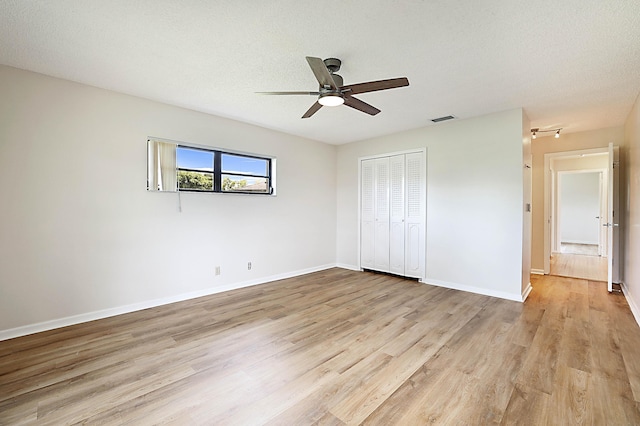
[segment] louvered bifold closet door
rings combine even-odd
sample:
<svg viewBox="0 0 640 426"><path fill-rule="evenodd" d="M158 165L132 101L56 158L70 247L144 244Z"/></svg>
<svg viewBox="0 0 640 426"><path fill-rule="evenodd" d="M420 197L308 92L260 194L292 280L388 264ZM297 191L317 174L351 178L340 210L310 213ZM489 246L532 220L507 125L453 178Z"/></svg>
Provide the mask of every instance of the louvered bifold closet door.
<svg viewBox="0 0 640 426"><path fill-rule="evenodd" d="M405 208L405 271L404 275L410 277L423 278L425 271L425 238L426 196L426 158L425 153L411 153L406 155L405 172L406 189L405 196L406 201Z"/></svg>
<svg viewBox="0 0 640 426"><path fill-rule="evenodd" d="M388 272L389 270L389 157L374 160L374 164L375 198L375 213L374 236L374 265L373 269Z"/></svg>
<svg viewBox="0 0 640 426"><path fill-rule="evenodd" d="M361 268L370 269L374 267L374 241L375 205L375 185L374 170L375 160L366 160L361 162L361 227L360 234L361 242L360 246Z"/></svg>
<svg viewBox="0 0 640 426"><path fill-rule="evenodd" d="M390 272L401 275L405 275L405 155L396 155L389 158L390 176L390 195L389 199L390 205L390 239L389 243L390 257Z"/></svg>

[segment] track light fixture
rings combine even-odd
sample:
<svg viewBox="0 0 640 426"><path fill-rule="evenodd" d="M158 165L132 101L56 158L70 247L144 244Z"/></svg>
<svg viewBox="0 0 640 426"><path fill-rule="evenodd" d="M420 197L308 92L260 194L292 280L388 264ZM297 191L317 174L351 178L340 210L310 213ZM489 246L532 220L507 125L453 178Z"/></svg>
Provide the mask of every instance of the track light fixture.
<svg viewBox="0 0 640 426"><path fill-rule="evenodd" d="M560 130L561 132L562 128L543 130L538 129L540 128L532 128L531 131L532 135L532 139L536 139L537 137L537 133L554 132L555 132L554 138L559 138L560 136Z"/></svg>

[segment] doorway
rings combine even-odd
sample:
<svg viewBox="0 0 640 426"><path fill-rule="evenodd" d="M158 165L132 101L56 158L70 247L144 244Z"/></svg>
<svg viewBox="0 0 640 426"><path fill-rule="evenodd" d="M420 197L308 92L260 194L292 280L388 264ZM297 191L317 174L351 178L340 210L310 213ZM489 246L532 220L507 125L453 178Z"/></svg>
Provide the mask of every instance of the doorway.
<svg viewBox="0 0 640 426"><path fill-rule="evenodd" d="M609 273L607 253L608 227L609 175L608 171L609 155L607 148L559 153L545 155L545 216L548 220L545 224L545 274L565 276L606 282Z"/></svg>
<svg viewBox="0 0 640 426"><path fill-rule="evenodd" d="M556 223L557 233L554 237L556 250L561 253L585 255L600 255L607 254L604 249L605 239L600 231L602 227L602 218L606 209L606 193L603 189L604 170L597 171L587 170L573 170L571 171L558 171L557 200L558 205Z"/></svg>

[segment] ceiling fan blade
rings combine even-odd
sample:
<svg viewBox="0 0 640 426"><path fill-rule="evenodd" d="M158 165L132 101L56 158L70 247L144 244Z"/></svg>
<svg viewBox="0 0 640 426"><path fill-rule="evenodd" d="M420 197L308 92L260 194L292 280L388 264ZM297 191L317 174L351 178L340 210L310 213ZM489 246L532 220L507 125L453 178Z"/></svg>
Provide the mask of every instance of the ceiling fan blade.
<svg viewBox="0 0 640 426"><path fill-rule="evenodd" d="M301 118L308 118L310 117L318 111L322 106L321 104L316 101L305 113Z"/></svg>
<svg viewBox="0 0 640 426"><path fill-rule="evenodd" d="M306 59L310 66L315 76L321 87L329 86L332 90L339 90L333 79L329 71L324 63L322 59L314 57L308 57L307 55Z"/></svg>
<svg viewBox="0 0 640 426"><path fill-rule="evenodd" d="M365 93L407 86L409 85L409 80L405 77L401 77L403 78L398 78L374 81L350 85L345 86L341 87L341 91L345 91L349 94L356 94Z"/></svg>
<svg viewBox="0 0 640 426"><path fill-rule="evenodd" d="M255 92L256 94L271 95L309 95L318 96L320 92L313 92L293 91L285 91L283 92Z"/></svg>
<svg viewBox="0 0 640 426"><path fill-rule="evenodd" d="M369 104L351 96L345 95L344 98L344 105L345 105L358 110L366 113L373 116L377 114L381 111Z"/></svg>

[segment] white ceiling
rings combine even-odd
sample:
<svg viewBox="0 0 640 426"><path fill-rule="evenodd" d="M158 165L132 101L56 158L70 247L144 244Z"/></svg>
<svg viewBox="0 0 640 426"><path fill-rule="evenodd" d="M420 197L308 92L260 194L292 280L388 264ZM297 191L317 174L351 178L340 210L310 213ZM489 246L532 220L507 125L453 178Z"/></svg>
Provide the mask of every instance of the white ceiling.
<svg viewBox="0 0 640 426"><path fill-rule="evenodd" d="M533 126L543 129L562 127L569 133L623 124L640 89L640 0L322 0L236 0L58 0L52 1L0 0L0 63L230 118L329 143L339 144L433 124L430 119L446 115L466 118L523 106ZM406 76L411 86L357 96L383 111L372 117L347 107L324 108L309 119L300 118L315 100L312 96L257 96L256 91L317 90L317 83L304 56L337 57L344 61L340 72L346 84Z"/></svg>

